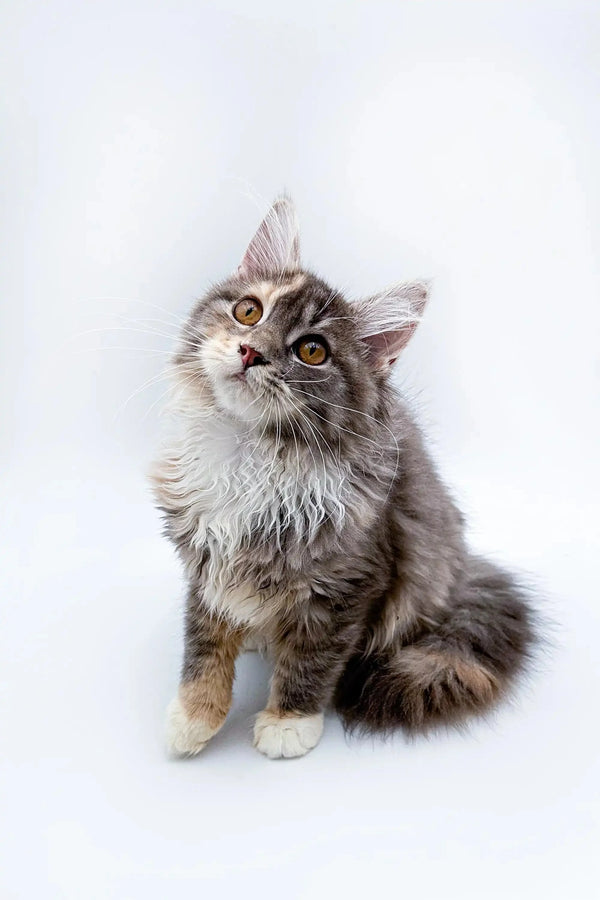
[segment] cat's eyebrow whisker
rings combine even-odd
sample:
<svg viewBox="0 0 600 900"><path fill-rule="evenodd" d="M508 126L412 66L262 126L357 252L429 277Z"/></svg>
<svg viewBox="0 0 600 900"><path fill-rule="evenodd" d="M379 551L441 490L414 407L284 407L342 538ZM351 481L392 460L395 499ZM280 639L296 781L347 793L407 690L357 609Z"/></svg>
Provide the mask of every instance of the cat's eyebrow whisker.
<svg viewBox="0 0 600 900"><path fill-rule="evenodd" d="M315 315L315 317L320 316L333 300L336 297L337 293L336 291L332 289L330 295L328 299L323 306L319 309Z"/></svg>
<svg viewBox="0 0 600 900"><path fill-rule="evenodd" d="M352 316L343 315L339 316L328 316L323 320L315 321L314 324L316 326L326 326L330 322L342 320L356 321L356 318Z"/></svg>

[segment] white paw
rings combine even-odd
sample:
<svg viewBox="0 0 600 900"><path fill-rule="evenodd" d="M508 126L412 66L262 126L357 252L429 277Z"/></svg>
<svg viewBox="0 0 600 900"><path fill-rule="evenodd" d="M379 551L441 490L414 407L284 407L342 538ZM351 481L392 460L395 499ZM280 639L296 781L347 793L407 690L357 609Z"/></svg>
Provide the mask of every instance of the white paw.
<svg viewBox="0 0 600 900"><path fill-rule="evenodd" d="M170 753L175 756L193 756L202 751L208 741L216 732L219 728L212 728L201 718L190 718L185 711L177 695L168 706L166 728L167 746Z"/></svg>
<svg viewBox="0 0 600 900"><path fill-rule="evenodd" d="M280 716L266 710L258 714L254 728L254 746L262 753L272 759L281 758L290 758L302 756L317 745L323 732L323 713L307 716L291 714Z"/></svg>

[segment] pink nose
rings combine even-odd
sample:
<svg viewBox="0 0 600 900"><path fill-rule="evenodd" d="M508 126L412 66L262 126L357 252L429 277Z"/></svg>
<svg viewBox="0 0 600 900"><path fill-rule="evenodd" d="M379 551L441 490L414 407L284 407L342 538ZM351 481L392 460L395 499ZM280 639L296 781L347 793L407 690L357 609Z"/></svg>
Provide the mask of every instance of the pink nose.
<svg viewBox="0 0 600 900"><path fill-rule="evenodd" d="M265 360L258 351L248 345L240 344L240 351L244 370L250 366L264 364Z"/></svg>

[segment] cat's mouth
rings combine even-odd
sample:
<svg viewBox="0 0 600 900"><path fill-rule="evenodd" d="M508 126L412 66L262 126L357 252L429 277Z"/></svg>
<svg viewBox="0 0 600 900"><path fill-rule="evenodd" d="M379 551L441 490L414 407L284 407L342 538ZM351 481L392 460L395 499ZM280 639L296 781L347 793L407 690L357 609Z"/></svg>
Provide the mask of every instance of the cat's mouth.
<svg viewBox="0 0 600 900"><path fill-rule="evenodd" d="M240 404L245 407L252 404L254 409L256 408L255 404L260 402L259 398L264 395L266 387L265 378L263 371L259 373L256 367L251 367L246 369L239 369L227 375L223 387L233 402L235 407L238 408Z"/></svg>
<svg viewBox="0 0 600 900"><path fill-rule="evenodd" d="M250 386L264 383L264 376L257 371L262 367L251 366L253 367L239 369L229 375L227 380L241 382Z"/></svg>
<svg viewBox="0 0 600 900"><path fill-rule="evenodd" d="M214 381L215 398L218 406L240 420L246 422L255 422L265 415L270 418L269 403L272 389L271 384L271 379L266 376L265 367L250 367L245 370L241 369L222 373Z"/></svg>
<svg viewBox="0 0 600 900"><path fill-rule="evenodd" d="M248 370L241 370L233 373L228 377L228 381L232 381L234 382L241 383L251 388L252 386L257 384L258 380L253 376L248 377Z"/></svg>

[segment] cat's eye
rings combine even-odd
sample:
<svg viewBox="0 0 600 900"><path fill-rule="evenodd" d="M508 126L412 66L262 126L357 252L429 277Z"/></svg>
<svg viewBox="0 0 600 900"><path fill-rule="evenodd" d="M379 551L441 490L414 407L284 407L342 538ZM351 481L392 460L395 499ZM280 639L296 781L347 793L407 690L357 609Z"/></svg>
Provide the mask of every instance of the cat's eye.
<svg viewBox="0 0 600 900"><path fill-rule="evenodd" d="M297 342L294 349L297 355L301 361L309 365L320 365L325 362L328 356L328 350L326 344L321 339L314 337L306 337Z"/></svg>
<svg viewBox="0 0 600 900"><path fill-rule="evenodd" d="M236 304L233 309L233 314L236 320L242 324L250 326L259 322L263 314L263 309L262 305L258 299L254 297L245 297Z"/></svg>

